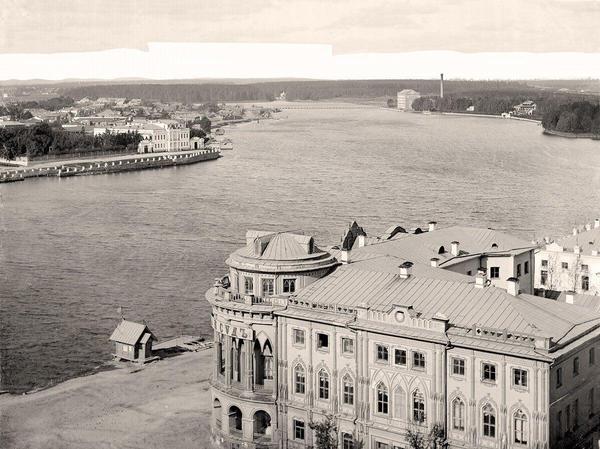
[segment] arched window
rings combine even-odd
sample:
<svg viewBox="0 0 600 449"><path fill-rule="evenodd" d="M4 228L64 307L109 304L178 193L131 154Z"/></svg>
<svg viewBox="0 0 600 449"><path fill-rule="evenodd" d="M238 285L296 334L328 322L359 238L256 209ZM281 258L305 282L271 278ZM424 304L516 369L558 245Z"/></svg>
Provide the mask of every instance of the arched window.
<svg viewBox="0 0 600 449"><path fill-rule="evenodd" d="M342 433L342 449L354 449L354 439L352 435L348 433Z"/></svg>
<svg viewBox="0 0 600 449"><path fill-rule="evenodd" d="M343 390L343 399L342 397L343 404L352 405L354 404L354 381L350 375L346 374L343 378L342 382Z"/></svg>
<svg viewBox="0 0 600 449"><path fill-rule="evenodd" d="M482 410L483 431L483 435L487 437L494 438L496 437L496 417L494 408L490 404L486 404Z"/></svg>
<svg viewBox="0 0 600 449"><path fill-rule="evenodd" d="M423 394L417 389L413 394L413 420L418 423L425 423L425 403Z"/></svg>
<svg viewBox="0 0 600 449"><path fill-rule="evenodd" d="M215 420L215 426L217 429L221 429L222 423L221 425L222 415L222 407L220 402L218 398L215 398L213 402L213 413Z"/></svg>
<svg viewBox="0 0 600 449"><path fill-rule="evenodd" d="M269 380L273 380L273 359L272 350L269 342L267 341L265 344L263 351L264 363L264 379Z"/></svg>
<svg viewBox="0 0 600 449"><path fill-rule="evenodd" d="M498 244L496 243L492 243L491 247L494 249L497 249L498 248Z"/></svg>
<svg viewBox="0 0 600 449"><path fill-rule="evenodd" d="M236 406L231 406L229 410L229 428L231 432L242 432L242 413L240 409Z"/></svg>
<svg viewBox="0 0 600 449"><path fill-rule="evenodd" d="M305 394L305 387L306 379L304 367L298 363L294 370L294 377L295 393L300 394Z"/></svg>
<svg viewBox="0 0 600 449"><path fill-rule="evenodd" d="M377 386L376 390L377 394L377 413L388 414L389 406L389 399L388 390L384 383L380 382Z"/></svg>
<svg viewBox="0 0 600 449"><path fill-rule="evenodd" d="M399 385L394 392L394 417L400 419L406 419L406 395L403 389Z"/></svg>
<svg viewBox="0 0 600 449"><path fill-rule="evenodd" d="M438 250L438 254L443 254L445 253L445 249L444 246L440 246Z"/></svg>
<svg viewBox="0 0 600 449"><path fill-rule="evenodd" d="M459 398L455 398L452 403L452 427L454 430L463 431L465 430L465 424L464 420L465 412L465 405L463 401Z"/></svg>
<svg viewBox="0 0 600 449"><path fill-rule="evenodd" d="M269 414L264 411L260 410L255 412L253 420L254 422L254 434L255 438L263 436L272 436L271 419Z"/></svg>
<svg viewBox="0 0 600 449"><path fill-rule="evenodd" d="M318 379L319 384L318 386L319 394L319 398L321 399L325 399L325 400L329 399L329 376L327 372L323 369L319 372Z"/></svg>
<svg viewBox="0 0 600 449"><path fill-rule="evenodd" d="M515 413L513 417L514 429L514 442L525 445L527 444L528 426L528 420L526 415L523 411L519 409Z"/></svg>

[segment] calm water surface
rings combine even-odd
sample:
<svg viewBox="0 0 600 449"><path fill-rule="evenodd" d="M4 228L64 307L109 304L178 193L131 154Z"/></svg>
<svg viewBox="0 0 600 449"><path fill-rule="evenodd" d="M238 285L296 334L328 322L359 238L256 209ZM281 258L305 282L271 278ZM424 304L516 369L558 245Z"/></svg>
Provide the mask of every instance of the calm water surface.
<svg viewBox="0 0 600 449"><path fill-rule="evenodd" d="M126 318L146 321L161 339L182 334L209 335L209 310L203 296L215 277L223 275L227 255L243 244L246 228L301 229L314 234L322 244L336 243L348 221L355 219L371 233L380 233L393 222L415 227L433 219L443 226L460 223L508 230L527 239L563 232L600 214L600 142L545 137L536 124L506 120L410 114L375 109L283 111L280 119L228 129L236 149L219 160L185 167L111 175L40 180L0 185L0 347L1 389L19 392L43 386L92 370L110 357L111 347L107 339L118 320L117 308L122 305Z"/></svg>

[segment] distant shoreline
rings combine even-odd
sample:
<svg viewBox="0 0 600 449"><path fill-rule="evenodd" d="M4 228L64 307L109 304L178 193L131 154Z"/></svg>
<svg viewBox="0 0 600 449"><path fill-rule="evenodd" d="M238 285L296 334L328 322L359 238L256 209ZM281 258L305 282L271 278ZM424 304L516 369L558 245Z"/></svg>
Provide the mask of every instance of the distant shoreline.
<svg viewBox="0 0 600 449"><path fill-rule="evenodd" d="M575 139L583 139L600 140L600 135L591 133L572 133L564 132L553 130L544 129L543 133L547 135L566 138Z"/></svg>

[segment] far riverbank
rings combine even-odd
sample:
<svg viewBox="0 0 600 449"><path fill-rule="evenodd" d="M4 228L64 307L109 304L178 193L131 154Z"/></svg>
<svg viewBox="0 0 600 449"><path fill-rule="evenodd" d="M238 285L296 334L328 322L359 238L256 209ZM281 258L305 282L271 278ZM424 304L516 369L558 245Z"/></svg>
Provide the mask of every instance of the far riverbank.
<svg viewBox="0 0 600 449"><path fill-rule="evenodd" d="M208 349L197 352L189 352L143 366L126 365L122 368L73 379L42 391L26 395L0 395L0 449L42 449L51 448L72 449L128 448L159 449L167 448L182 449L200 449L209 448L210 400L209 379L212 363L212 351Z"/></svg>

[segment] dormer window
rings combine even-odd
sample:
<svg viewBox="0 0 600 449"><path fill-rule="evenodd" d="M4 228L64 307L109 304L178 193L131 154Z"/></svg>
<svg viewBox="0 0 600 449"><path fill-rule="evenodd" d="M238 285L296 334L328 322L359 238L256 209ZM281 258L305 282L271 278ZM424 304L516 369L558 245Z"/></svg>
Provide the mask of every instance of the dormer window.
<svg viewBox="0 0 600 449"><path fill-rule="evenodd" d="M440 246L438 250L438 254L443 254L445 253L445 249L444 246Z"/></svg>
<svg viewBox="0 0 600 449"><path fill-rule="evenodd" d="M498 248L498 244L496 243L494 243L490 246L494 249L497 249Z"/></svg>

